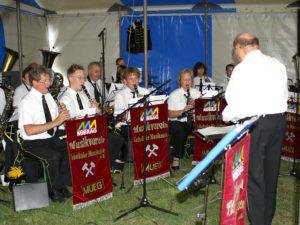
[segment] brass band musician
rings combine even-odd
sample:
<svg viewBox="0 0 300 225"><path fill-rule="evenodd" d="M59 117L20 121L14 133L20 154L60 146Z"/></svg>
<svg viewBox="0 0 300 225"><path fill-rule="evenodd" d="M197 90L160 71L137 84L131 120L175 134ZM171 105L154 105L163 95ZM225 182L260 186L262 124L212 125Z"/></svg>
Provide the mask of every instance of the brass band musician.
<svg viewBox="0 0 300 225"><path fill-rule="evenodd" d="M192 109L194 106L194 100L201 96L200 92L196 89L192 88L193 84L193 76L192 71L187 69L183 69L179 74L178 79L179 84L179 88L173 91L170 95L168 101L169 123L169 132L171 139L171 143L173 146L173 151L171 152L172 160L173 160L171 166L173 170L179 169L179 159L183 157L183 152L184 148L187 138L188 133L192 132L192 128L191 123L188 123L188 119L192 116L188 114L185 116L185 112Z"/></svg>

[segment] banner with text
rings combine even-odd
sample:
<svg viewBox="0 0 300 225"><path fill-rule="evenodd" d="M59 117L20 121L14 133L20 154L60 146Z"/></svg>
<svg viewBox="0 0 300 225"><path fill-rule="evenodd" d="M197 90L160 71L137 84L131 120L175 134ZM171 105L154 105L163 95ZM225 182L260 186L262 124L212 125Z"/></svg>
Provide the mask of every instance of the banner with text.
<svg viewBox="0 0 300 225"><path fill-rule="evenodd" d="M109 162L108 149L106 116L98 116L74 120L67 121L66 126L67 142L72 180L73 198L73 209L78 209L89 205L95 202L98 202L112 197L112 181L110 171L110 166Z"/></svg>
<svg viewBox="0 0 300 225"><path fill-rule="evenodd" d="M251 135L247 134L246 136L236 143L235 143L233 147L228 150L225 155L225 168L224 181L223 194L221 216L221 225L244 225L246 221L246 200L247 194L248 172L249 152Z"/></svg>
<svg viewBox="0 0 300 225"><path fill-rule="evenodd" d="M222 120L221 113L224 108L225 108L226 102L224 98L222 99L200 99L200 98L195 100L195 130L211 126L216 126L222 124ZM197 135L195 137L195 149L194 151L192 164L195 165L204 158L207 153L213 148L218 141L219 140L210 140L206 141L201 137Z"/></svg>
<svg viewBox="0 0 300 225"><path fill-rule="evenodd" d="M294 155L297 160L300 160L300 104L295 101L290 100L289 102L288 100L288 108L286 114L287 126L284 143L283 145L282 156L289 159L294 159ZM298 106L298 111L297 109Z"/></svg>
<svg viewBox="0 0 300 225"><path fill-rule="evenodd" d="M143 182L144 162L144 112L146 115L146 147L145 151L146 155L146 182L155 180L159 178L163 178L170 175L169 151L168 136L168 109L166 104L161 104L157 105L151 106L146 107L146 112L143 107L135 108L130 109L131 123L131 137L133 153L134 173L134 183L135 185L139 184Z"/></svg>

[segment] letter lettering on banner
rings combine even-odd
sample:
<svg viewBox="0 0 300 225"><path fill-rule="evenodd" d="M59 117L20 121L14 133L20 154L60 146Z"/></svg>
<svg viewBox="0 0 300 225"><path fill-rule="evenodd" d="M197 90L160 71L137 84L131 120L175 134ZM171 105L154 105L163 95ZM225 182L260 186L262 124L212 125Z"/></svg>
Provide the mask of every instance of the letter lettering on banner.
<svg viewBox="0 0 300 225"><path fill-rule="evenodd" d="M246 216L246 197L247 193L248 171L249 154L250 142L250 133L238 142L230 149L226 152L225 157L225 168L223 194L222 206L221 217L221 224L244 225Z"/></svg>
<svg viewBox="0 0 300 225"><path fill-rule="evenodd" d="M168 136L168 110L166 104L158 104L160 105L148 106L146 109L146 125L147 123L146 137L147 143L145 151L147 160L146 169L147 173L146 182L166 177L170 175L169 151ZM131 122L131 136L133 152L134 174L134 183L135 185L139 184L143 182L143 177L144 167L143 163L144 151L144 110L142 106L138 108L133 108L130 110Z"/></svg>
<svg viewBox="0 0 300 225"><path fill-rule="evenodd" d="M72 179L73 195L73 209L78 209L89 205L95 202L98 202L112 197L112 181L110 171L110 167L108 155L108 148L106 118L105 116L96 116L93 117L67 121L66 126L67 142L69 155L69 159Z"/></svg>
<svg viewBox="0 0 300 225"><path fill-rule="evenodd" d="M222 124L221 112L225 107L225 99L218 100L208 99L196 99L195 102L195 130L211 126L216 126ZM203 159L210 149L212 149L216 144L219 140L210 141L206 141L201 138L201 137L196 135L195 138L195 149L194 151L192 164L195 165Z"/></svg>

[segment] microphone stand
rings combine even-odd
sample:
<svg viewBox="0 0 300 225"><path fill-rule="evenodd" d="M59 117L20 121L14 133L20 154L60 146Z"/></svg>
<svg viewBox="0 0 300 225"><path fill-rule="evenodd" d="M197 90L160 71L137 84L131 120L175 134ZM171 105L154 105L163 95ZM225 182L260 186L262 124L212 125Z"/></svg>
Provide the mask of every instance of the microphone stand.
<svg viewBox="0 0 300 225"><path fill-rule="evenodd" d="M100 62L102 66L102 86L101 107L101 111L103 114L104 110L105 92L106 88L105 83L106 79L105 74L105 34L106 28L105 28L99 33L98 37L100 42L101 40L102 44L102 50L100 56Z"/></svg>
<svg viewBox="0 0 300 225"><path fill-rule="evenodd" d="M143 137L144 146L143 153L143 195L141 199L139 204L126 212L123 213L114 219L114 222L118 220L143 207L149 207L165 213L167 213L178 216L178 213L165 209L158 207L150 203L147 197L146 178L147 173L146 168L147 161L146 152L147 141L146 140L146 131L147 127L146 118L146 109L149 99L148 101L149 96L153 94L156 91L164 86L172 80L170 79L169 79L157 88L152 91L139 100L139 101L120 114L119 115L123 114L138 104L143 103L144 116L143 119L144 128Z"/></svg>

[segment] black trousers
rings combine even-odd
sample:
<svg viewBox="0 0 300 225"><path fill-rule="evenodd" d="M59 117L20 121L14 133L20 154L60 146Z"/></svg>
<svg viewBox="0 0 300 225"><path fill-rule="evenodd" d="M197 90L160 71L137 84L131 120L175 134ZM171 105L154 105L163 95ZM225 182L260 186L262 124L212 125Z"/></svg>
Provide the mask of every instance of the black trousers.
<svg viewBox="0 0 300 225"><path fill-rule="evenodd" d="M191 132L192 132L192 128L187 122L173 121L169 121L169 127L170 143L173 147L173 152L172 150L171 155L172 157L181 158L183 157L184 148L186 143L188 134Z"/></svg>
<svg viewBox="0 0 300 225"><path fill-rule="evenodd" d="M280 167L281 153L286 127L286 122L284 114L270 114L259 118L254 128L251 133L249 169L248 186L248 215L251 225L271 225L273 217L275 213L276 203L276 196L278 176Z"/></svg>
<svg viewBox="0 0 300 225"><path fill-rule="evenodd" d="M114 132L109 132L108 135L108 145L110 161L110 165L113 169L122 170L123 170L124 164L125 163L120 163L119 160L123 161L125 162L123 154L124 148L126 149L127 147L127 145L124 139L121 135Z"/></svg>
<svg viewBox="0 0 300 225"><path fill-rule="evenodd" d="M45 160L47 163L47 171L49 176L47 180L49 191L53 189L59 189L71 184L70 170L68 156L67 147L65 141L58 140L58 137L53 137L48 139L28 140L24 140L23 144L24 150L40 158ZM33 166L31 170L25 172L35 174Z"/></svg>

